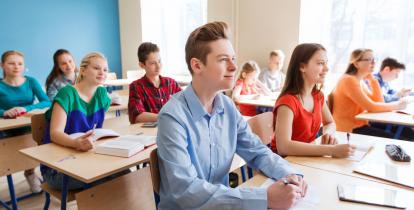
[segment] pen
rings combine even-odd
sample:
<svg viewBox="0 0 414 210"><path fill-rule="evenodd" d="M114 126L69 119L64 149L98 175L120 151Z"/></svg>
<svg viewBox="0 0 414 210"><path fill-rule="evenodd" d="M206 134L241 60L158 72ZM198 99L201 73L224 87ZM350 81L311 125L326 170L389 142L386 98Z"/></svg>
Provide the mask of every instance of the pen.
<svg viewBox="0 0 414 210"><path fill-rule="evenodd" d="M92 129L93 133L94 132L97 125L97 123L95 123Z"/></svg>
<svg viewBox="0 0 414 210"><path fill-rule="evenodd" d="M350 133L347 133L347 140L349 144L350 138Z"/></svg>

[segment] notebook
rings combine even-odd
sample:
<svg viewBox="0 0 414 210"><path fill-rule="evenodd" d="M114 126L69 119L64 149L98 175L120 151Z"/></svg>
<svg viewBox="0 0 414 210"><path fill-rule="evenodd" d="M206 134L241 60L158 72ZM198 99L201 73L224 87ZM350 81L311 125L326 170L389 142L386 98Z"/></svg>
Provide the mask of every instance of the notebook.
<svg viewBox="0 0 414 210"><path fill-rule="evenodd" d="M305 197L298 200L298 202L291 207L290 210L295 210L310 209L314 209L320 202L319 192L317 191L315 187L308 185L307 193L306 193ZM275 182L273 179L269 178L267 178L267 180L259 187L262 188L267 188Z"/></svg>
<svg viewBox="0 0 414 210"><path fill-rule="evenodd" d="M345 201L359 203L388 207L401 209L405 209L407 205L405 201L410 195L402 191L384 188L367 186L352 184L339 184L337 188L338 192L338 196L341 201Z"/></svg>
<svg viewBox="0 0 414 210"><path fill-rule="evenodd" d="M120 134L110 129L109 129L97 128L99 129L94 129L94 135L92 135L93 142L103 138L115 137L119 137L120 135ZM79 133L75 133L68 135L73 139L75 139L81 136L86 134L88 132L82 133L84 132L77 132Z"/></svg>
<svg viewBox="0 0 414 210"><path fill-rule="evenodd" d="M375 143L361 142L355 143L355 141L351 141L351 144L355 145L356 147L354 154L346 159L356 161L361 161L369 151L373 148L374 144Z"/></svg>
<svg viewBox="0 0 414 210"><path fill-rule="evenodd" d="M126 135L113 140L109 140L100 144L95 147L95 153L123 157L130 157L145 149L145 148L155 144L156 142L156 136L134 135Z"/></svg>
<svg viewBox="0 0 414 210"><path fill-rule="evenodd" d="M379 163L366 163L358 166L354 171L354 172L362 174L383 180L398 184L412 188L414 188L414 181L413 177L414 171L414 167L408 165L404 165L398 166L389 164Z"/></svg>

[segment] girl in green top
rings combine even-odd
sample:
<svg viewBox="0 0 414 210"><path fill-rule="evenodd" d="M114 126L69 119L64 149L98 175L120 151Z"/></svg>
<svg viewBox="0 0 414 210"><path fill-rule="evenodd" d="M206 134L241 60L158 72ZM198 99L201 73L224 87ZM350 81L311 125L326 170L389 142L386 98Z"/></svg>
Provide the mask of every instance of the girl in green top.
<svg viewBox="0 0 414 210"><path fill-rule="evenodd" d="M3 78L0 82L0 117L9 118L14 118L26 112L28 112L34 109L42 109L50 106L50 102L40 85L34 78L23 75L24 68L24 58L23 54L17 51L6 51L1 58L1 66L3 70ZM24 174L32 192L37 193L41 192L40 183L40 178L36 176L33 169L28 169ZM30 128L24 128L14 129L0 132L0 139L3 138L12 136L17 134L20 135L25 132L30 131ZM39 102L34 104L36 97Z"/></svg>

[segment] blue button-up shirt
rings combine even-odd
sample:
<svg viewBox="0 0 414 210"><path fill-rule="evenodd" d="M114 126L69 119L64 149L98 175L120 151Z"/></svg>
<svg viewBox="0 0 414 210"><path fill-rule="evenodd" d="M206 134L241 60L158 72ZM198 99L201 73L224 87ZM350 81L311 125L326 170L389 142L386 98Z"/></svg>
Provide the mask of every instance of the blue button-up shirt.
<svg viewBox="0 0 414 210"><path fill-rule="evenodd" d="M161 176L159 209L259 209L267 209L267 190L259 188L242 188L233 189L228 186L229 180L228 174L235 153L241 156L251 167L259 170L269 177L277 179L297 172L290 167L286 161L262 144L258 137L254 135L232 101L225 95L219 94L214 98L212 114L209 113L204 109L190 84L185 90L174 95L167 104L163 107L158 116L158 132L157 139L160 175Z"/></svg>
<svg viewBox="0 0 414 210"><path fill-rule="evenodd" d="M398 101L399 99L399 97L397 95L397 91L391 88L388 82L385 82L382 78L379 72L374 74L373 75L375 79L377 79L381 88L382 94L384 98L384 101L387 102Z"/></svg>

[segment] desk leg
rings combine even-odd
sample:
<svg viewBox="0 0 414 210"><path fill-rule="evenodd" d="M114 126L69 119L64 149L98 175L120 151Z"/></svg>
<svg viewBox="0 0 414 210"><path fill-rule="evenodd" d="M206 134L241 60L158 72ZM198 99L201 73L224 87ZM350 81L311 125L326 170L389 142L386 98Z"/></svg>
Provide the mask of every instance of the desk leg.
<svg viewBox="0 0 414 210"><path fill-rule="evenodd" d="M395 134L394 139L400 139L401 134L405 126L401 125L400 126L399 125Z"/></svg>
<svg viewBox="0 0 414 210"><path fill-rule="evenodd" d="M121 115L121 111L120 110L116 110L115 112L115 116L118 117Z"/></svg>
<svg viewBox="0 0 414 210"><path fill-rule="evenodd" d="M61 194L62 192L61 203L61 210L66 210L67 201L68 187L68 176L64 174L63 173L62 182L62 187Z"/></svg>
<svg viewBox="0 0 414 210"><path fill-rule="evenodd" d="M8 187L9 187L10 199L12 200L10 200L12 204L12 208L13 210L17 210L18 209L17 205L17 201L15 193L14 188L13 182L12 175L7 175Z"/></svg>

